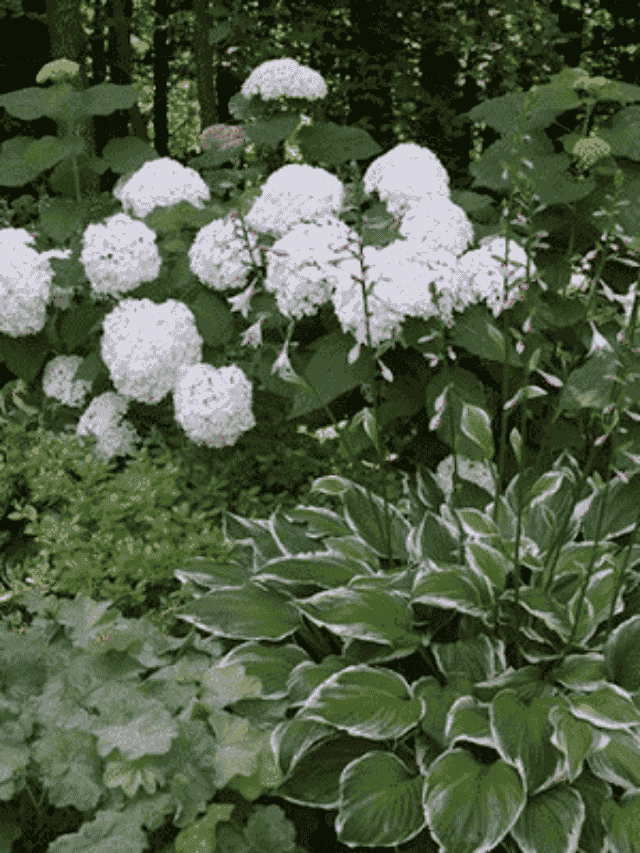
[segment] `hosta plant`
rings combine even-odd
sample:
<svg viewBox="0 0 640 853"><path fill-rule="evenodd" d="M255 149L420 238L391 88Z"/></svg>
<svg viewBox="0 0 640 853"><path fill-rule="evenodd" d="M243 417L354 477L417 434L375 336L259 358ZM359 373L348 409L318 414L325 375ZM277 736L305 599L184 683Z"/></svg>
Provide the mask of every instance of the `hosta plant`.
<svg viewBox="0 0 640 853"><path fill-rule="evenodd" d="M317 479L314 490L334 496L342 512L307 506L263 521L228 515L226 533L244 548L234 573L219 572L206 558L195 558L175 574L193 589L194 600L176 615L216 636L245 641L232 654L251 671L260 659L261 692L238 703L237 712L273 722L271 743L285 781L272 793L296 804L337 811L335 828L338 840L351 847L385 847L457 853L495 850L570 851L635 850L640 780L640 607L634 613L633 592L638 580L639 547L621 548L602 536L603 517L611 534L619 534L638 513L633 495L615 482L608 503L600 489L583 500L581 524L574 511L573 493L580 480L574 459L566 455L532 485L527 506L518 514L518 477L496 503L493 467L457 459L463 482L483 482L487 506L451 510L451 457L434 475L427 471L409 488L406 512L389 505L392 528L391 556L362 488L340 476ZM392 570L380 570L380 557L394 558Z"/></svg>

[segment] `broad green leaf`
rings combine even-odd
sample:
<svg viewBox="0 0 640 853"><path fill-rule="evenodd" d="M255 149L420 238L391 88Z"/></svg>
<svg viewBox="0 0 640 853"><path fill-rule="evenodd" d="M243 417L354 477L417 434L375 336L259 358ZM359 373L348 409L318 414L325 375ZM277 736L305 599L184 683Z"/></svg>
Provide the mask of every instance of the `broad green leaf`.
<svg viewBox="0 0 640 853"><path fill-rule="evenodd" d="M411 618L405 597L393 591L341 587L321 592L297 602L298 609L314 621L326 627L343 638L353 638L395 646L405 643L416 645L419 636L413 631Z"/></svg>
<svg viewBox="0 0 640 853"><path fill-rule="evenodd" d="M614 682L630 692L640 691L640 659L637 652L640 642L640 615L635 615L614 629L607 641L603 650L605 661L604 665L608 680Z"/></svg>
<svg viewBox="0 0 640 853"><path fill-rule="evenodd" d="M340 804L336 824L337 840L350 846L383 847L396 847L412 838L427 825L422 804L424 778L419 774L412 773L398 756L389 752L372 752L352 761L340 776Z"/></svg>
<svg viewBox="0 0 640 853"><path fill-rule="evenodd" d="M537 697L528 702L519 698L516 691L512 689L504 689L491 702L491 729L501 755L523 773L525 778L529 797L534 796L560 776L564 768L564 756L550 741L553 729L548 719L549 712L556 704L555 697Z"/></svg>
<svg viewBox="0 0 640 853"><path fill-rule="evenodd" d="M340 779L346 767L364 755L385 750L385 744L365 738L352 737L344 732L336 732L332 726L309 719L294 718L278 739L278 729L273 737L278 743L278 753L281 767L289 769L285 780L278 789L278 795L291 802L315 808L338 808L340 803Z"/></svg>
<svg viewBox="0 0 640 853"><path fill-rule="evenodd" d="M567 784L556 786L533 797L529 795L526 806L511 830L511 834L518 844L521 850L545 850L545 853L576 853L581 830L585 819L585 806L579 793Z"/></svg>
<svg viewBox="0 0 640 853"><path fill-rule="evenodd" d="M482 575L467 566L450 570L418 569L412 597L412 604L423 604L448 609L452 608L456 610L482 619L488 625L493 603L492 591L488 580Z"/></svg>
<svg viewBox="0 0 640 853"><path fill-rule="evenodd" d="M466 750L455 748L441 756L430 766L424 793L424 806L431 834L440 845L441 853L487 853L498 845L511 829L522 812L527 801L524 785L516 769L501 759L489 766L481 764Z"/></svg>
<svg viewBox="0 0 640 853"><path fill-rule="evenodd" d="M297 713L299 718L316 720L327 723L354 736L381 740L398 739L417 726L425 709L425 702L420 698L413 698L411 688L402 676L389 670L378 669L363 664L348 667L332 675L315 690Z"/></svg>

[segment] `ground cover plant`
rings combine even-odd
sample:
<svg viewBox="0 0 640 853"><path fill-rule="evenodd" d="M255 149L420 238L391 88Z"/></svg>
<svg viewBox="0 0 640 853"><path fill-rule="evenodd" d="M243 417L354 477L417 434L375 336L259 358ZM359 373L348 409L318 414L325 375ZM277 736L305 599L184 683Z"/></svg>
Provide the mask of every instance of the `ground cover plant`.
<svg viewBox="0 0 640 853"><path fill-rule="evenodd" d="M190 627L186 637L169 636L147 619L127 619L107 602L79 593L72 601L31 590L20 599L37 617L22 635L6 629L1 636L5 803L24 792L33 776L56 808L74 805L88 820L49 844L52 852L117 845L143 850L147 833L171 823L175 850L216 849L218 834L236 850L246 845L224 791L260 806L261 796L329 813L337 844L349 847L460 851L633 851L640 799L637 763L640 720L638 561L636 288L614 271L625 264L636 283L635 129L640 88L566 69L533 91L494 99L471 111L501 134L472 169L475 188L506 194L502 204L479 191L448 193L446 173L429 151L404 146L380 156L369 134L321 122L322 83L309 68L265 64L233 103L247 140L199 161L211 185L223 188L216 167L245 153L254 158L256 184L235 195L229 208L205 205L194 177L177 169L118 146L123 180L115 191L132 223L111 222L113 247L132 235L141 278L126 281L110 258L86 252L83 199L54 201L40 225L57 248L36 244L55 274L54 306L14 295L2 350L24 382L23 407L39 404L50 424L60 414L45 397L82 409L85 395L114 395L102 421L77 414L70 424L78 439L94 434L87 456L130 455L151 408L164 438L224 456L258 427L269 394L282 397L283 421L325 412L352 467L317 478L311 492L332 501L272 513L268 520L223 513L223 534L236 549L226 562L200 555L184 558L173 573L189 595L173 616ZM387 471L386 428L425 410L424 437L433 432L452 452L435 468L404 478L405 507L357 483L358 458L372 447L382 472ZM181 317L185 346L161 356L157 339L137 340L135 311L156 312L173 300L184 305L156 317L166 325ZM331 403L358 387L368 404L339 429ZM67 80L40 109L92 109ZM273 824L288 850L296 843L279 813L256 811L258 827ZM590 136L595 107L605 99L621 108ZM528 416L542 423L544 456L532 457ZM63 316L87 310L86 336L73 338ZM149 353L172 360L174 377L166 388ZM343 250L351 229L362 237L352 263ZM557 152L546 131L554 121L567 129ZM115 346L126 326L141 350ZM54 156L74 160L74 143L63 139ZM11 245L27 264L24 236L13 233ZM294 172L311 182L307 197L291 182ZM155 255L142 224L162 236ZM237 219L249 258L234 242ZM18 838L18 824L7 812L5 824ZM12 165L31 160L24 145ZM361 179L356 163L374 157ZM141 351L147 371L130 367ZM312 163L320 173L289 169ZM101 288L108 304L90 302ZM290 99L270 109L279 91ZM286 205L274 190L289 187Z"/></svg>

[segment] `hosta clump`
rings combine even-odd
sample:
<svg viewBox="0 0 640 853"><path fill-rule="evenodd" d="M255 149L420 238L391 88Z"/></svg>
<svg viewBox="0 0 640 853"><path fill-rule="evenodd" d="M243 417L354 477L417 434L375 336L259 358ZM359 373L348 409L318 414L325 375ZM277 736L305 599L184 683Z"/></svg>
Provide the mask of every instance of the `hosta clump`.
<svg viewBox="0 0 640 853"><path fill-rule="evenodd" d="M244 715L272 723L271 744L284 778L272 794L301 805L337 811L335 834L347 846L392 847L409 843L411 849L455 853L496 850L585 851L633 849L633 833L640 810L640 615L629 612L624 595L638 584L639 548L622 549L610 540L628 528L638 506L627 486L616 480L604 519L606 539L596 531L603 494L587 494L577 506L572 500L578 465L566 451L528 490L518 530L515 476L495 509L496 467L458 457L457 507L465 507L465 486L486 491L485 505L452 509L451 457L407 487L409 512L389 505L390 537L376 518L385 518L384 500L374 495L375 512L362 487L341 476L320 477L313 488L342 502L342 512L307 505L263 521L226 514L226 535L238 547L233 571L218 570L207 558L192 558L175 573L195 597L175 615L216 636L245 641L233 654L251 649L251 660L261 660L262 693L237 703ZM513 559L518 542L519 582L516 589ZM618 627L607 631L612 615Z"/></svg>

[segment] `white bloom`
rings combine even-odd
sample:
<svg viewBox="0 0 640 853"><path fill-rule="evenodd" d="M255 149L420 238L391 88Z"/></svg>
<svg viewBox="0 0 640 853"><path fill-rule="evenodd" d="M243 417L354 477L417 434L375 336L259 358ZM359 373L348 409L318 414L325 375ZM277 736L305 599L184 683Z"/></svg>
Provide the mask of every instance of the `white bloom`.
<svg viewBox="0 0 640 853"><path fill-rule="evenodd" d="M275 99L283 95L294 98L305 98L311 100L325 97L327 93L327 87L322 77L318 72L291 59L287 58L266 61L253 70L241 88L241 94L248 99L255 95L259 94L263 100Z"/></svg>
<svg viewBox="0 0 640 853"><path fill-rule="evenodd" d="M355 257L336 264L335 288L331 298L335 312L344 332L351 332L360 345L368 345L366 333L364 304L361 281L357 280L362 274L360 263ZM368 270L365 274L367 290L367 303L370 315L369 324L372 346L376 347L382 342L392 340L399 332L404 317L401 309L392 307L385 301L380 300L376 295L374 284L373 292L369 293L370 282L375 280L375 271L372 276ZM378 251L374 246L367 246L363 248L364 264L375 270Z"/></svg>
<svg viewBox="0 0 640 853"><path fill-rule="evenodd" d="M329 264L342 258L351 257L348 248L349 239L357 239L357 234L344 223L334 217L327 217L311 223L300 222L270 248L265 288L276 295L279 311L286 317L299 319L304 315L313 316L318 308L329 300L335 284L336 271Z"/></svg>
<svg viewBox="0 0 640 853"><path fill-rule="evenodd" d="M239 223L229 215L223 219L215 219L199 231L189 251L190 270L204 283L219 291L231 288L245 287L248 273L252 265L252 257L248 249ZM252 231L248 231L249 244L251 251L255 251L258 243L257 236Z"/></svg>
<svg viewBox="0 0 640 853"><path fill-rule="evenodd" d="M509 265L507 270L506 261L506 239L502 236L482 239L480 248L462 255L458 260L459 283L458 293L466 304L472 304L484 299L492 310L494 317L498 316L504 308L512 306L515 301L521 298L526 287L526 271L527 257L523 248L513 240L509 240ZM515 285L506 293L504 279L506 273L508 282ZM537 273L535 265L531 263L530 271L532 279Z"/></svg>
<svg viewBox="0 0 640 853"><path fill-rule="evenodd" d="M74 376L83 360L81 356L68 356L60 355L51 360L45 367L43 375L43 390L46 396L54 398L65 405L75 407L83 405L85 396L91 390L91 383L85 380L73 381Z"/></svg>
<svg viewBox="0 0 640 853"><path fill-rule="evenodd" d="M120 394L151 404L159 402L174 386L181 368L201 362L203 340L197 330L193 313L184 303L171 299L157 305L147 298L138 300L129 298L121 301L104 319L101 346L102 359L109 369L113 383Z"/></svg>
<svg viewBox="0 0 640 853"><path fill-rule="evenodd" d="M119 179L112 193L123 205L125 212L129 213L133 210L134 215L139 218L144 218L156 207L170 207L184 200L189 202L195 207L200 209L204 207L203 201L210 200L210 191L200 175L192 168L186 167L169 157L165 157L146 162L136 173L126 180Z"/></svg>
<svg viewBox="0 0 640 853"><path fill-rule="evenodd" d="M342 208L344 193L344 186L338 178L325 170L304 164L287 164L272 174L261 188L261 194L255 201L245 220L248 226L261 233L270 233L281 238L294 225L304 220L312 220L332 214L339 214Z"/></svg>
<svg viewBox="0 0 640 853"><path fill-rule="evenodd" d="M134 427L128 422L121 423L122 418L126 411L128 402L120 396L112 392L105 392L93 400L88 408L82 416L76 428L76 433L79 437L93 435L97 437L96 454L101 461L106 463L115 455L132 455L135 451L134 443L141 440Z"/></svg>
<svg viewBox="0 0 640 853"><path fill-rule="evenodd" d="M398 229L399 234L407 238L421 243L421 251L425 252L446 249L456 256L460 255L467 250L474 240L473 227L465 211L446 197L435 195L426 195L405 214Z"/></svg>
<svg viewBox="0 0 640 853"><path fill-rule="evenodd" d="M364 177L364 190L369 195L377 188L380 199L387 202L389 212L396 213L416 205L426 195L449 197L449 178L447 172L438 159L431 151L414 143L402 143L372 162L366 171Z"/></svg>
<svg viewBox="0 0 640 853"><path fill-rule="evenodd" d="M24 229L0 228L0 331L13 337L36 333L42 330L46 321L46 307L50 299L52 282L54 274L48 261L54 257L66 259L71 256L71 249L63 250L50 250L40 253L27 244L34 241L35 237Z"/></svg>
<svg viewBox="0 0 640 853"><path fill-rule="evenodd" d="M155 280L159 273L162 261L155 240L157 234L143 222L134 219L123 213L118 213L107 219L105 224L91 224L85 229L80 259L95 294L118 297L123 293L136 289L141 283Z"/></svg>
<svg viewBox="0 0 640 853"><path fill-rule="evenodd" d="M372 255L372 265L367 274L369 282L375 281L375 296L389 308L407 315L427 319L440 313L440 309L431 295L432 285L437 293L448 293L454 289L457 260L453 254L444 250L423 251L423 244L411 241L395 241Z"/></svg>
<svg viewBox="0 0 640 853"><path fill-rule="evenodd" d="M251 409L251 384L237 364L216 369L208 364L203 363L184 369L173 393L176 418L192 441L218 448L234 445L240 435L257 425Z"/></svg>

